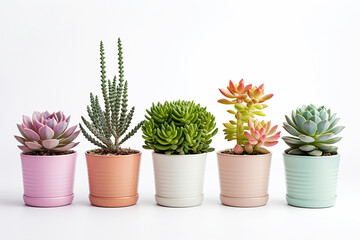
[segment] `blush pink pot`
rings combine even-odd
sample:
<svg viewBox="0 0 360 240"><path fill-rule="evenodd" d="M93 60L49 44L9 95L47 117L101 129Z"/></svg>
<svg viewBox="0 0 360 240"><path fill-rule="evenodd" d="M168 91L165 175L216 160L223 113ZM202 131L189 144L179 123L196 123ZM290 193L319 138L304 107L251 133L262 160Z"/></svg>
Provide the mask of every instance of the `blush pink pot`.
<svg viewBox="0 0 360 240"><path fill-rule="evenodd" d="M271 160L271 153L259 155L239 155L225 154L220 152L217 152L220 181L221 192L220 197L222 204L235 207L256 207L266 205L268 200L268 186L269 172Z"/></svg>
<svg viewBox="0 0 360 240"><path fill-rule="evenodd" d="M37 156L21 154L22 170L23 174L24 194L23 198L26 205L37 207L57 207L71 204L74 197L73 190L75 169L76 157L76 152L68 155L46 156Z"/></svg>

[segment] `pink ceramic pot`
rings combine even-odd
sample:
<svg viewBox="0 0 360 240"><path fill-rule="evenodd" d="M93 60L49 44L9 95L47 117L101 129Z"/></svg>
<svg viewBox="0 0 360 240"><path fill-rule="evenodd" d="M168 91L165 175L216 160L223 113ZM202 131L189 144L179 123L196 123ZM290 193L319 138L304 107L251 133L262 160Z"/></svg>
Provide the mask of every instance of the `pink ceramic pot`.
<svg viewBox="0 0 360 240"><path fill-rule="evenodd" d="M268 198L268 186L269 172L271 160L271 153L259 155L240 155L224 154L220 152L217 153L219 170L221 192L220 197L222 204L237 207L256 207L266 205Z"/></svg>
<svg viewBox="0 0 360 240"><path fill-rule="evenodd" d="M76 153L66 155L48 156L37 156L21 154L22 169L23 173L24 193L23 197L26 205L38 207L56 207L71 204L74 197L73 190L75 167L76 157Z"/></svg>

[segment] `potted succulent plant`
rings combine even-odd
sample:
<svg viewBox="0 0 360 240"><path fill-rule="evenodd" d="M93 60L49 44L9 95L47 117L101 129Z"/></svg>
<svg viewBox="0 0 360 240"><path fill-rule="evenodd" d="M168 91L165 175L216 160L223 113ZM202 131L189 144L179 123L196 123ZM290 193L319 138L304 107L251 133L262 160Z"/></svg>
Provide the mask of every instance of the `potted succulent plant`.
<svg viewBox="0 0 360 240"><path fill-rule="evenodd" d="M89 199L92 205L104 207L122 207L136 204L138 197L137 187L138 183L139 168L141 155L141 151L120 147L123 143L135 134L142 125L143 121L137 124L132 130L125 134L129 127L132 120L135 108L133 106L128 112L127 108L128 86L128 82L124 80L124 71L121 40L118 38L118 57L119 79L115 76L112 81L106 79L104 47L101 41L100 46L101 80L101 87L103 98L105 105L105 111L101 108L98 97L90 93L90 106L87 106L87 110L90 121L82 117L82 121L90 132L89 134L80 123L80 128L83 134L88 140L99 148L87 151L86 156L88 171L90 191Z"/></svg>
<svg viewBox="0 0 360 240"><path fill-rule="evenodd" d="M253 207L262 206L266 204L268 200L268 182L271 159L271 153L265 147L271 147L278 143L280 132L276 132L277 126L271 127L271 122L259 121L254 116L266 116L262 110L268 106L263 103L274 95L272 94L264 95L264 87L263 83L260 87L254 87L250 84L245 86L243 78L236 86L231 80L227 89L219 89L222 94L229 99L219 99L219 103L232 105L236 108L227 111L234 116L234 120L230 120L229 123L224 123L225 128L224 130L225 138L229 141L235 140L236 144L234 148L224 150L217 153L219 169L221 193L220 197L222 204L230 206L241 207Z"/></svg>
<svg viewBox="0 0 360 240"><path fill-rule="evenodd" d="M318 108L312 104L301 107L292 112L291 116L286 116L283 128L293 136L282 137L286 144L291 147L284 152L284 161L286 174L287 192L286 198L289 205L308 208L319 208L330 207L334 205L336 200L336 189L340 154L337 152L338 148L332 144L339 142L342 138L334 136L343 130L345 126L336 126L340 118L336 118L336 113L332 115L330 110L323 106Z"/></svg>
<svg viewBox="0 0 360 240"><path fill-rule="evenodd" d="M77 126L68 128L70 117L66 117L63 112L51 113L47 112L34 112L31 118L27 116L23 116L23 124L17 124L21 136L14 136L21 143L18 147L22 150L21 157L23 177L24 191L23 199L26 205L38 207L56 207L71 204L74 197L73 190L76 156L76 152L70 149L76 146L79 142L73 142L78 135L80 131L75 131Z"/></svg>
<svg viewBox="0 0 360 240"><path fill-rule="evenodd" d="M188 207L200 205L203 199L203 184L206 153L215 150L210 147L211 139L217 132L215 117L203 107L191 101L181 101L177 101L153 104L151 108L147 111L146 120L142 128L145 141L144 149L153 149L153 159L155 179L156 193L155 198L158 205L170 207Z"/></svg>

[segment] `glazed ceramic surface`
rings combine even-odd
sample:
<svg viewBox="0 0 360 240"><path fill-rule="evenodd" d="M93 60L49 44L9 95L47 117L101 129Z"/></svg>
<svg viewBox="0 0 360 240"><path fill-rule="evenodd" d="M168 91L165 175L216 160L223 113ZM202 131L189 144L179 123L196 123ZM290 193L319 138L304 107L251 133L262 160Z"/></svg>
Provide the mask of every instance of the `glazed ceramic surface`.
<svg viewBox="0 0 360 240"><path fill-rule="evenodd" d="M319 208L330 207L334 205L336 200L336 191L338 175L338 171L340 159L340 155L314 157L316 156L305 156L289 155L284 153L284 160L286 177L287 193L286 198L289 205L308 208Z"/></svg>
<svg viewBox="0 0 360 240"><path fill-rule="evenodd" d="M106 156L104 155L94 155L86 153L89 181L90 194L89 198L92 205L104 207L123 207L136 204L138 197L138 191L137 193L140 161L141 157L141 153L129 155Z"/></svg>
<svg viewBox="0 0 360 240"><path fill-rule="evenodd" d="M259 155L244 155L226 154L219 152L217 154L219 171L221 192L220 197L222 204L230 206L241 207L254 207L266 205L268 198L268 186L269 172L271 161L271 153Z"/></svg>
<svg viewBox="0 0 360 240"><path fill-rule="evenodd" d="M156 192L155 199L159 205L170 207L188 207L200 205L203 200L203 189L204 173L206 161L206 153L186 155L169 155L154 153L153 151L153 158Z"/></svg>
<svg viewBox="0 0 360 240"><path fill-rule="evenodd" d="M21 154L22 169L23 175L24 193L23 197L26 205L40 207L54 207L67 205L71 203L74 197L73 190L75 169L76 157L76 153L72 153L74 154L51 156L37 156Z"/></svg>

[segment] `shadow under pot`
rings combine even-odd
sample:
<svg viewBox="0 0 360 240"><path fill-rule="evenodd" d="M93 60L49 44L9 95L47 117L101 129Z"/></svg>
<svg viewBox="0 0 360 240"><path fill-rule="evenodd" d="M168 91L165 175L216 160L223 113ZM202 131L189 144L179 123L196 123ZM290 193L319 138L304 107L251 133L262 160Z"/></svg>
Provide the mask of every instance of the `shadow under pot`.
<svg viewBox="0 0 360 240"><path fill-rule="evenodd" d="M37 207L56 207L68 205L72 203L74 196L73 190L76 158L76 152L64 155L44 156L28 155L21 153L21 158L23 177L24 193L23 198L26 205Z"/></svg>
<svg viewBox="0 0 360 240"><path fill-rule="evenodd" d="M156 193L155 198L158 205L169 207L191 207L201 205L203 198L203 191L204 173L206 161L206 153L199 154L179 155L171 155L161 154L153 152L153 160L155 181Z"/></svg>
<svg viewBox="0 0 360 240"><path fill-rule="evenodd" d="M124 207L134 205L138 202L138 181L141 152L136 154L124 155L98 155L86 153L87 166L88 168L89 186L90 190L89 199L92 205L102 207Z"/></svg>
<svg viewBox="0 0 360 240"><path fill-rule="evenodd" d="M258 155L246 155L226 154L221 151L217 153L220 181L221 192L220 197L221 203L224 205L236 207L257 207L266 205L268 201L268 187L269 173L271 162L271 153Z"/></svg>
<svg viewBox="0 0 360 240"><path fill-rule="evenodd" d="M293 206L307 208L324 208L333 206L336 201L336 191L338 175L338 171L340 158L339 154L331 156L309 156L291 155L283 153L286 177L286 182L287 192L286 199L288 204Z"/></svg>

